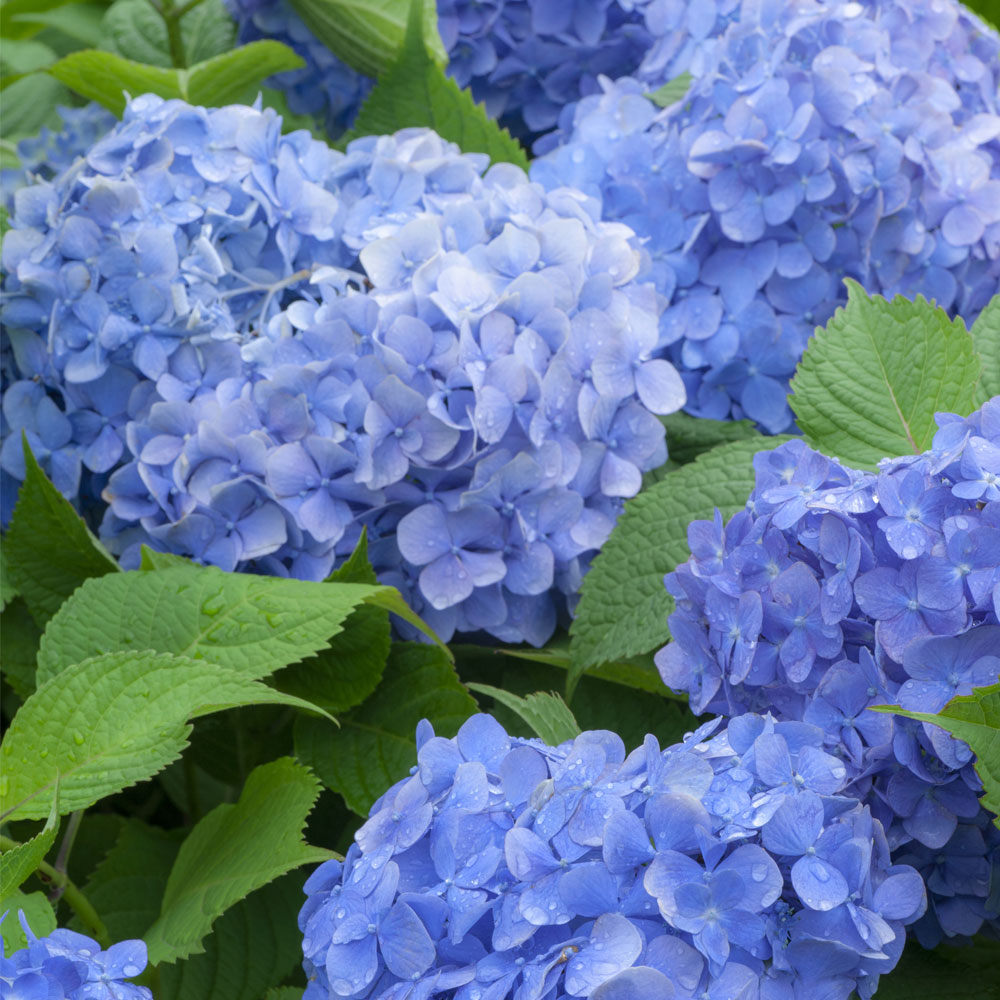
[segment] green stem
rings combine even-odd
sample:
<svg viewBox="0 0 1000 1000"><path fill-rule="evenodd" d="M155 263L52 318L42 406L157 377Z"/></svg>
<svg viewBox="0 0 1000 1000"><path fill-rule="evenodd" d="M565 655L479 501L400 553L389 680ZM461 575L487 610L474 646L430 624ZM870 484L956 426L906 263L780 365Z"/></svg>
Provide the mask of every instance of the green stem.
<svg viewBox="0 0 1000 1000"><path fill-rule="evenodd" d="M36 875L43 883L60 889L63 899L80 919L88 933L105 949L109 948L112 942L107 929L89 900L64 872L59 871L45 861L41 861L36 870ZM0 836L0 847L5 851L20 846L18 842L4 836Z"/></svg>
<svg viewBox="0 0 1000 1000"><path fill-rule="evenodd" d="M66 830L54 866L56 871L66 874L69 858L85 811L81 809L73 812L70 816ZM51 903L56 903L63 894L65 888L56 886L49 898Z"/></svg>
<svg viewBox="0 0 1000 1000"><path fill-rule="evenodd" d="M174 0L160 0L154 5L158 10L165 24L171 60L175 68L181 69L186 68L187 64L180 24L180 17L185 7L175 9Z"/></svg>
<svg viewBox="0 0 1000 1000"><path fill-rule="evenodd" d="M179 20L191 10L200 5L204 0L186 0L188 1L175 10L174 16Z"/></svg>

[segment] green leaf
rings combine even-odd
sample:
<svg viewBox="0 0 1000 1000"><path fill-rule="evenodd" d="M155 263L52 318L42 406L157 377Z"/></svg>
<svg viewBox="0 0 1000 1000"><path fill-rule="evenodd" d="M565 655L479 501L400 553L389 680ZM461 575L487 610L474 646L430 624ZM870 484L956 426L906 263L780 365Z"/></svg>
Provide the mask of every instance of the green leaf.
<svg viewBox="0 0 1000 1000"><path fill-rule="evenodd" d="M151 65L171 69L173 65L170 54L166 25L163 18L153 7L148 0L116 0L105 11L102 24L102 40L99 47L124 58Z"/></svg>
<svg viewBox="0 0 1000 1000"><path fill-rule="evenodd" d="M361 603L379 598L386 587L357 584L330 584L224 572L213 567L200 568L190 564L151 572L133 571L86 582L49 623L43 636L38 658L38 683L43 683L71 664L102 652L146 649L176 654L223 665L252 678L259 678L328 647L327 638L341 631L346 617Z"/></svg>
<svg viewBox="0 0 1000 1000"><path fill-rule="evenodd" d="M200 565L184 557L170 553L156 551L143 543L141 549L140 570L147 571L176 568L191 568Z"/></svg>
<svg viewBox="0 0 1000 1000"><path fill-rule="evenodd" d="M363 702L376 688L380 682L391 645L391 630L387 610L365 604L353 611L340 632L330 641L329 648L308 659L285 670L274 681L280 690L297 695L338 715ZM367 538L364 532L350 558L329 576L327 583L354 583L377 585L377 579L367 557Z"/></svg>
<svg viewBox="0 0 1000 1000"><path fill-rule="evenodd" d="M891 972L880 977L875 1000L1000 1000L1000 982L995 974L1000 966L1000 942L977 937L971 947L958 947L945 943L932 950L923 949L915 939L908 942L898 964Z"/></svg>
<svg viewBox="0 0 1000 1000"><path fill-rule="evenodd" d="M439 735L454 736L463 721L478 709L441 650L428 645L412 643L394 643L380 686L361 706L341 718L339 729L319 719L300 717L295 724L296 755L316 772L326 785L343 796L350 809L365 816L373 802L395 781L404 776L416 761L415 730L420 719L428 718Z"/></svg>
<svg viewBox="0 0 1000 1000"><path fill-rule="evenodd" d="M211 934L204 942L204 953L193 955L185 961L160 966L162 1000L259 1000L269 986L286 978L302 962L302 936L295 923L303 902L302 875L288 874L256 891L227 911L216 923ZM298 996L301 1000L302 989L298 987Z"/></svg>
<svg viewBox="0 0 1000 1000"><path fill-rule="evenodd" d="M37 32L42 23L34 20L37 15L64 8L74 3L76 0L4 0L0 5L0 32L5 42L10 39L26 38ZM23 15L31 15L30 19Z"/></svg>
<svg viewBox="0 0 1000 1000"><path fill-rule="evenodd" d="M265 40L253 42L185 69L178 70L140 63L113 53L90 49L72 53L48 68L49 74L85 98L97 101L120 117L125 107L125 92L135 95L150 92L165 98L181 98L197 105L224 105L244 96L258 82L274 73L303 66L303 61L290 48L275 41Z"/></svg>
<svg viewBox="0 0 1000 1000"><path fill-rule="evenodd" d="M667 82L657 89L646 95L653 103L662 108L666 108L684 98L691 86L692 78L691 73L685 72Z"/></svg>
<svg viewBox="0 0 1000 1000"><path fill-rule="evenodd" d="M164 890L183 838L182 830L170 831L130 818L124 822L113 845L96 869L91 873L82 890L101 917L112 939L116 941L143 936L157 918ZM76 922L73 928L82 932L83 928Z"/></svg>
<svg viewBox="0 0 1000 1000"><path fill-rule="evenodd" d="M48 818L43 828L37 835L0 855L0 899L6 899L36 870L52 846L59 828L58 793L58 779Z"/></svg>
<svg viewBox="0 0 1000 1000"><path fill-rule="evenodd" d="M1000 719L1000 683L974 690L970 695L955 696L939 713L914 712L892 705L869 706L874 710L903 716L938 726L956 738L964 741L976 755L975 768L984 786L981 803L994 814L994 824L1000 828Z"/></svg>
<svg viewBox="0 0 1000 1000"><path fill-rule="evenodd" d="M33 617L41 626L86 579L119 571L117 564L93 535L66 499L62 497L41 470L25 441L24 448L26 474L5 540L6 553L15 583Z"/></svg>
<svg viewBox="0 0 1000 1000"><path fill-rule="evenodd" d="M181 82L181 96L194 105L221 106L254 96L259 83L273 74L302 67L306 64L290 47L272 40L263 40L249 43L178 72Z"/></svg>
<svg viewBox="0 0 1000 1000"><path fill-rule="evenodd" d="M336 55L353 68L370 77L378 76L392 66L403 45L411 6L410 0L290 0L292 6L315 35ZM447 55L437 29L437 6L435 0L417 0L421 5L423 30L433 61L443 67L447 62Z"/></svg>
<svg viewBox="0 0 1000 1000"><path fill-rule="evenodd" d="M88 46L98 46L102 39L102 24L105 8L100 4L74 3L68 4L57 10L16 15L11 20L16 24L40 25L60 33L76 43Z"/></svg>
<svg viewBox="0 0 1000 1000"><path fill-rule="evenodd" d="M0 50L0 73L5 78L26 74L46 67L56 60L56 53L48 46L36 40L5 40Z"/></svg>
<svg viewBox="0 0 1000 1000"><path fill-rule="evenodd" d="M484 684L471 683L467 686L472 690L485 695L504 705L513 711L532 728L533 732L547 744L556 746L581 734L581 730L573 714L560 695L554 692L549 693L537 692L521 697L499 688Z"/></svg>
<svg viewBox="0 0 1000 1000"><path fill-rule="evenodd" d="M0 925L0 933L3 939L5 952L8 956L13 952L27 947L28 942L18 918L18 912L23 911L30 928L36 937L45 937L57 928L57 923L55 914L44 893L40 891L24 894L18 890L0 900L0 913L9 909L9 916Z"/></svg>
<svg viewBox="0 0 1000 1000"><path fill-rule="evenodd" d="M26 698L35 690L36 658L41 635L41 631L30 614L23 600L17 598L4 610L0 619L0 668L4 678L21 698Z"/></svg>
<svg viewBox="0 0 1000 1000"><path fill-rule="evenodd" d="M1000 293L994 295L990 301L977 318L970 331L976 351L982 363L982 376L977 390L976 405L980 405L995 396L1000 395Z"/></svg>
<svg viewBox="0 0 1000 1000"><path fill-rule="evenodd" d="M757 430L751 420L723 421L693 417L682 411L659 417L664 426L670 459L680 465L689 463L705 452L719 445L742 440L758 440L762 447L766 447L767 438Z"/></svg>
<svg viewBox="0 0 1000 1000"><path fill-rule="evenodd" d="M263 1000L302 1000L304 991L302 987L284 986L269 989Z"/></svg>
<svg viewBox="0 0 1000 1000"><path fill-rule="evenodd" d="M4 88L2 93L3 113L0 117L0 135L11 141L24 137L36 135L45 124L58 127L59 121L56 109L57 104L69 103L70 95L64 86L42 71L18 78Z"/></svg>
<svg viewBox="0 0 1000 1000"><path fill-rule="evenodd" d="M230 51L236 45L236 24L228 12L222 0L204 0L182 18L181 25L184 49L189 65L194 65Z"/></svg>
<svg viewBox="0 0 1000 1000"><path fill-rule="evenodd" d="M160 916L146 934L150 963L172 962L203 950L201 943L218 917L254 890L301 865L321 862L334 856L331 852L309 846L301 839L306 820L320 792L320 782L304 767L287 756L256 768L249 777L237 804L217 806L196 825L181 847L164 892Z"/></svg>
<svg viewBox="0 0 1000 1000"><path fill-rule="evenodd" d="M493 162L511 162L527 170L528 163L525 151L509 133L488 117L483 107L476 104L469 93L461 90L427 54L423 40L419 0L414 0L403 48L399 58L381 78L361 108L351 133L341 141L346 142L357 136L392 133L402 128L416 126L429 126L444 138L456 143L463 151L487 153Z"/></svg>
<svg viewBox="0 0 1000 1000"><path fill-rule="evenodd" d="M919 453L929 448L937 429L934 412L945 411L969 415L981 369L971 338L960 318L952 322L944 311L920 297L911 302L898 295L891 303L879 296L869 297L857 283L847 278L848 304L837 310L824 329L817 330L799 364L792 382L789 401L809 445L856 467L875 468L881 458Z"/></svg>
<svg viewBox="0 0 1000 1000"><path fill-rule="evenodd" d="M5 546L0 546L0 612L12 601L18 596L18 591L17 586L9 569Z"/></svg>
<svg viewBox="0 0 1000 1000"><path fill-rule="evenodd" d="M754 484L752 457L758 451L773 448L789 439L783 436L730 442L702 454L694 462L678 468L625 504L624 513L585 577L575 619L571 627L571 665L567 683L570 692L584 669L603 662L624 659L655 650L669 639L667 619L674 605L663 584L663 576L689 557L687 530L690 520L711 519L717 507L726 518L743 508Z"/></svg>
<svg viewBox="0 0 1000 1000"><path fill-rule="evenodd" d="M60 812L66 813L88 807L100 799L151 777L181 755L191 730L188 719L244 704L285 704L310 710L315 707L213 663L168 655L145 653L109 653L72 665L43 685L21 705L0 745L2 759L17 766L5 766L0 783L0 812L19 819L44 818L51 807L55 776L59 775Z"/></svg>
<svg viewBox="0 0 1000 1000"><path fill-rule="evenodd" d="M52 65L46 72L85 99L97 101L120 118L125 108L125 93L136 94L153 93L168 99L183 96L178 76L178 71L150 65L124 58L114 53L88 49L72 53Z"/></svg>

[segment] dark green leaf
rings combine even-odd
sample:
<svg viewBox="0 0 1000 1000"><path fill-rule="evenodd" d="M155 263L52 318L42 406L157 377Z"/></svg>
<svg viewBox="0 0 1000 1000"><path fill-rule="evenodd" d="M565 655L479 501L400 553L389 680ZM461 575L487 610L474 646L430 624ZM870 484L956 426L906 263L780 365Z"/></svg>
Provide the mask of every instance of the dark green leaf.
<svg viewBox="0 0 1000 1000"><path fill-rule="evenodd" d="M34 25L42 25L50 30L44 33L48 35L54 31L66 37L78 46L98 46L102 39L102 20L106 9L99 4L73 3L56 10L19 15L12 18L14 24L28 23Z"/></svg>
<svg viewBox="0 0 1000 1000"><path fill-rule="evenodd" d="M147 0L115 0L104 14L102 26L102 40L94 47L99 47L126 59L168 69L172 68L166 25L162 17Z"/></svg>
<svg viewBox="0 0 1000 1000"><path fill-rule="evenodd" d="M360 706L341 718L339 728L319 719L302 716L295 723L296 756L315 770L325 784L342 795L350 808L360 815L366 815L372 803L395 781L404 776L416 760L415 731L418 721L427 717L439 735L454 736L462 722L476 711L476 704L458 678L451 663L437 647L413 643L394 644L379 688Z"/></svg>
<svg viewBox="0 0 1000 1000"><path fill-rule="evenodd" d="M180 962L161 966L162 1000L259 1000L269 986L286 978L302 962L302 936L297 927L297 915L303 904L302 874L290 873L254 892L231 908L215 923L211 935L204 940L205 951ZM298 987L298 996L301 1000L302 989Z"/></svg>
<svg viewBox="0 0 1000 1000"><path fill-rule="evenodd" d="M36 658L41 635L41 631L30 614L23 600L17 599L4 610L0 619L0 668L4 678L21 698L26 698L35 690Z"/></svg>
<svg viewBox="0 0 1000 1000"><path fill-rule="evenodd" d="M693 417L682 411L659 417L666 430L666 437L670 459L680 465L689 463L702 454L719 445L735 441L752 439L761 441L763 447L767 439L758 431L751 420L723 421Z"/></svg>
<svg viewBox="0 0 1000 1000"><path fill-rule="evenodd" d="M185 54L189 65L194 65L230 51L236 45L236 24L228 12L222 0L203 0L197 6L182 18L181 25Z"/></svg>
<svg viewBox="0 0 1000 1000"><path fill-rule="evenodd" d="M158 916L160 903L169 874L183 839L183 831L169 831L134 819L125 820L112 847L83 886L84 893L102 918L112 939L116 941L142 937ZM84 931L78 922L74 929Z"/></svg>
<svg viewBox="0 0 1000 1000"><path fill-rule="evenodd" d="M946 943L930 951L923 948L914 940L909 941L896 968L880 978L875 1000L1000 1000L1000 981L997 977L997 971L1000 967L1000 942L979 938L969 947L959 947Z"/></svg>
<svg viewBox="0 0 1000 1000"><path fill-rule="evenodd" d="M511 162L527 170L528 163L525 151L511 135L488 117L483 107L476 105L470 94L461 90L428 55L424 43L419 0L414 0L407 27L406 37L400 58L381 78L363 105L350 135L344 141L362 135L391 133L405 127L428 126L444 138L456 143L463 151L487 153L494 162Z"/></svg>
<svg viewBox="0 0 1000 1000"><path fill-rule="evenodd" d="M0 546L0 611L6 608L6 606L18 596L18 591L17 586L9 570L5 546Z"/></svg>
<svg viewBox="0 0 1000 1000"><path fill-rule="evenodd" d="M70 102L70 93L57 81L42 71L18 78L3 89L2 95L3 113L0 117L0 134L6 139L13 140L37 134L44 125L58 127L59 120L56 110L56 105Z"/></svg>
<svg viewBox="0 0 1000 1000"><path fill-rule="evenodd" d="M547 744L555 746L580 735L581 730L574 716L559 694L539 692L528 694L524 698L490 685L472 683L467 686L475 692L488 696L513 711L530 726L533 732Z"/></svg>
<svg viewBox="0 0 1000 1000"><path fill-rule="evenodd" d="M298 866L330 859L332 853L308 846L301 838L306 819L320 793L320 782L305 768L290 758L282 758L254 769L247 781L237 804L217 806L197 824L182 845L167 882L159 918L145 934L151 963L172 962L203 950L201 943L217 918L251 892Z"/></svg>
<svg viewBox="0 0 1000 1000"><path fill-rule="evenodd" d="M118 572L118 566L86 526L66 499L62 497L41 470L25 442L24 449L26 474L5 540L6 552L14 581L36 622L43 625L82 583L89 578Z"/></svg>

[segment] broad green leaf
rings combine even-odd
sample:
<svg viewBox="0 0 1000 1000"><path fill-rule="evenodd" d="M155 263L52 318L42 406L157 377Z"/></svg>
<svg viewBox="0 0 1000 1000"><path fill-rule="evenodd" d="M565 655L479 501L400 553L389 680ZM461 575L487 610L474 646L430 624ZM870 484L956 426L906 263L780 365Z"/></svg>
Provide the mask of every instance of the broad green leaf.
<svg viewBox="0 0 1000 1000"><path fill-rule="evenodd" d="M24 23L43 26L69 38L75 45L98 46L102 39L102 20L106 9L99 4L73 3L56 10L17 15L11 20L16 24Z"/></svg>
<svg viewBox="0 0 1000 1000"><path fill-rule="evenodd" d="M221 106L242 100L252 99L260 82L273 74L303 67L306 63L290 48L272 39L252 42L194 65L187 70L179 71L182 96L194 105Z"/></svg>
<svg viewBox="0 0 1000 1000"><path fill-rule="evenodd" d="M993 685L973 690L972 694L955 696L939 713L914 712L892 705L870 706L875 710L903 716L938 726L956 738L966 742L977 758L974 766L984 786L982 804L994 814L994 824L1000 828L1000 729L1000 682Z"/></svg>
<svg viewBox="0 0 1000 1000"><path fill-rule="evenodd" d="M343 796L350 809L365 816L371 805L392 783L405 775L416 760L415 727L421 719L428 718L439 735L453 736L464 720L477 711L476 704L456 675L452 666L439 648L415 643L400 643L393 646L380 686L361 706L339 719L339 728L318 719L300 717L295 723L295 754L318 774L326 785Z"/></svg>
<svg viewBox="0 0 1000 1000"><path fill-rule="evenodd" d="M37 15L67 7L75 2L75 0L4 0L0 5L0 35L4 40L4 44L9 40L30 37L43 27L42 23L27 18L22 15Z"/></svg>
<svg viewBox="0 0 1000 1000"><path fill-rule="evenodd" d="M920 297L911 302L898 295L891 303L879 296L869 297L857 283L848 278L848 302L813 336L792 380L789 401L809 445L856 467L874 468L882 458L920 453L929 448L937 428L933 415L940 410L969 415L982 368L962 319L952 321L944 311Z"/></svg>
<svg viewBox="0 0 1000 1000"><path fill-rule="evenodd" d="M222 0L203 0L196 7L185 15L181 21L182 35L186 57L189 65L194 65L230 51L236 45L236 24L228 12Z"/></svg>
<svg viewBox="0 0 1000 1000"><path fill-rule="evenodd" d="M191 730L188 720L212 712L248 704L285 704L309 710L315 707L216 664L162 653L107 653L71 666L43 685L21 705L0 745L3 773L0 779L0 811L6 818L35 819L46 817L51 806L55 777L59 775L59 807L62 814L88 807L102 798L151 777L181 755Z"/></svg>
<svg viewBox="0 0 1000 1000"><path fill-rule="evenodd" d="M669 458L680 466L689 463L705 452L719 445L735 441L754 439L766 446L767 438L758 431L751 420L724 421L693 417L682 410L659 418L665 427Z"/></svg>
<svg viewBox="0 0 1000 1000"><path fill-rule="evenodd" d="M337 56L359 72L372 77L382 74L395 62L403 44L411 5L409 0L290 0L292 6L315 35ZM440 66L447 64L447 55L437 29L437 0L416 0L422 5L423 30L432 59Z"/></svg>
<svg viewBox="0 0 1000 1000"><path fill-rule="evenodd" d="M0 669L4 678L21 698L26 698L35 690L36 658L41 635L41 631L30 614L23 600L17 599L7 606L0 617Z"/></svg>
<svg viewBox="0 0 1000 1000"><path fill-rule="evenodd" d="M657 89L645 95L660 108L665 108L683 99L691 87L692 77L690 73L685 72L667 82Z"/></svg>
<svg viewBox="0 0 1000 1000"><path fill-rule="evenodd" d="M56 80L41 71L17 78L2 90L3 113L0 117L0 136L11 141L37 134L44 125L59 127L59 120L56 110L58 104L70 102L70 92Z"/></svg>
<svg viewBox="0 0 1000 1000"><path fill-rule="evenodd" d="M0 925L0 933L2 937L6 955L26 947L28 943L17 915L22 910L29 926L36 937L44 937L56 929L57 921L51 905L42 891L36 891L29 894L22 893L18 890L0 901L0 914L9 910L9 915Z"/></svg>
<svg viewBox="0 0 1000 1000"><path fill-rule="evenodd" d="M467 686L475 692L488 696L515 712L547 744L555 746L580 735L581 730L572 713L559 694L538 692L521 697L499 688L484 684L471 683Z"/></svg>
<svg viewBox="0 0 1000 1000"><path fill-rule="evenodd" d="M57 786L47 821L42 829L37 835L0 855L0 900L8 898L37 868L52 846L59 828L58 791Z"/></svg>
<svg viewBox="0 0 1000 1000"><path fill-rule="evenodd" d="M164 892L160 916L145 935L151 964L176 961L203 950L201 943L219 915L253 891L300 865L322 862L334 856L331 852L309 846L301 839L306 820L320 792L320 782L304 767L287 756L256 768L249 777L237 804L217 806L196 825L181 847Z"/></svg>
<svg viewBox="0 0 1000 1000"><path fill-rule="evenodd" d="M130 60L167 69L172 68L166 25L162 17L148 0L117 0L105 11L102 24L102 41L96 46Z"/></svg>
<svg viewBox="0 0 1000 1000"><path fill-rule="evenodd" d="M123 824L113 845L82 887L83 892L100 915L114 941L142 937L157 918L166 883L183 839L183 831L169 831L129 817ZM79 931L84 931L77 920L72 927Z"/></svg>
<svg viewBox="0 0 1000 1000"><path fill-rule="evenodd" d="M995 396L1000 395L1000 293L994 295L990 301L977 318L971 329L971 333L976 351L982 361L982 375L977 391L976 404L980 405Z"/></svg>
<svg viewBox="0 0 1000 1000"><path fill-rule="evenodd" d="M245 96L255 84L273 73L301 67L304 63L289 47L271 40L253 42L185 69L171 69L145 64L108 52L89 49L72 53L46 69L49 74L83 97L97 101L120 117L125 109L125 92L134 95L150 92L165 98L181 98L197 105L224 105Z"/></svg>
<svg viewBox="0 0 1000 1000"><path fill-rule="evenodd" d="M26 74L46 67L56 60L56 53L48 46L36 40L25 39L23 40L5 40L0 50L0 73L5 78Z"/></svg>
<svg viewBox="0 0 1000 1000"><path fill-rule="evenodd" d="M302 1000L303 992L303 987L283 986L269 989L263 1000Z"/></svg>
<svg viewBox="0 0 1000 1000"><path fill-rule="evenodd" d="M924 949L915 939L908 942L898 964L891 972L881 976L875 996L876 1000L1000 1000L1000 981L996 974L1000 966L1000 942L976 937L971 947L957 947L946 942L931 950Z"/></svg>
<svg viewBox="0 0 1000 1000"><path fill-rule="evenodd" d="M18 591L17 586L9 569L5 546L0 546L0 611L6 608L7 604L14 600L18 595Z"/></svg>
<svg viewBox="0 0 1000 1000"><path fill-rule="evenodd" d="M117 564L93 535L66 499L62 497L40 469L26 444L24 450L26 473L5 539L6 556L16 585L33 617L41 626L86 579L119 571Z"/></svg>
<svg viewBox="0 0 1000 1000"><path fill-rule="evenodd" d="M528 165L525 151L513 137L487 116L484 108L476 104L469 93L461 90L428 55L424 43L418 1L414 0L400 57L380 79L361 108L351 133L343 141L362 135L392 133L402 128L417 126L429 126L444 138L456 143L464 152L485 152L493 161L511 162L526 170Z"/></svg>
<svg viewBox="0 0 1000 1000"><path fill-rule="evenodd" d="M146 545L141 545L140 569L146 571L177 568L190 568L200 565L184 557L170 553L155 550Z"/></svg>
<svg viewBox="0 0 1000 1000"><path fill-rule="evenodd" d="M153 93L165 98L183 97L177 70L148 65L108 52L88 49L72 53L52 65L47 71L54 78L84 98L97 101L120 118L125 108L125 92L134 95Z"/></svg>
<svg viewBox="0 0 1000 1000"><path fill-rule="evenodd" d="M345 623L343 629L331 639L328 649L283 671L274 681L279 689L306 699L336 714L341 714L361 703L375 690L382 676L391 645L391 631L387 610L365 604L355 609ZM377 585L377 579L367 557L367 538L364 532L351 557L328 577L328 584L353 583Z"/></svg>
<svg viewBox="0 0 1000 1000"><path fill-rule="evenodd" d="M711 519L717 507L726 518L743 508L755 482L751 459L757 451L773 448L789 439L785 436L728 442L700 455L694 462L684 465L626 503L624 512L584 580L581 597L571 629L571 665L568 680L570 692L584 668L604 662L619 660L654 651L670 638L666 619L674 606L663 585L663 576L688 557L687 528L692 519Z"/></svg>
<svg viewBox="0 0 1000 1000"><path fill-rule="evenodd" d="M160 967L162 1000L260 1000L269 986L286 978L302 962L302 936L297 927L297 917L303 903L302 874L290 873L256 891L232 907L217 920L210 936L203 941L205 951L175 964L166 964ZM298 990L299 1000L302 994L301 986Z"/></svg>
<svg viewBox="0 0 1000 1000"><path fill-rule="evenodd" d="M234 669L248 677L259 678L328 647L328 638L340 631L347 616L361 603L378 598L385 587L358 584L329 584L225 572L212 567L199 568L192 565L149 572L133 571L86 582L49 623L43 635L38 660L38 683L43 683L71 664L102 652L146 649L204 660Z"/></svg>

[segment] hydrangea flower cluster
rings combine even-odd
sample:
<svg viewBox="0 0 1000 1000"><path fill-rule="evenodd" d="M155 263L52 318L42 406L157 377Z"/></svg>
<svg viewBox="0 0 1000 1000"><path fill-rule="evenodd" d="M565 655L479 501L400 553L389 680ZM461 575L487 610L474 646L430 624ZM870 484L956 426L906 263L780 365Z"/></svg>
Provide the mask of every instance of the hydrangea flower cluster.
<svg viewBox="0 0 1000 1000"><path fill-rule="evenodd" d="M0 941L0 984L3 995L28 1000L154 1000L148 988L127 981L142 973L147 964L147 948L142 940L121 941L103 952L98 943L83 935L64 929L57 929L46 937L38 938L33 934L22 911L19 915L29 946L6 956Z"/></svg>
<svg viewBox="0 0 1000 1000"><path fill-rule="evenodd" d="M916 931L931 946L943 935L971 935L1000 912L1000 834L978 802L981 787L968 746L931 725L866 710L873 704L899 704L912 711L938 712L952 697L1000 680L1000 396L966 419L942 413L932 449L922 455L883 461L877 474L850 469L794 441L755 456L756 486L745 509L724 525L720 516L688 527L692 558L664 579L677 605L669 620L673 641L656 656L665 683L689 694L692 709L733 715L767 706L780 718L822 726L826 750L844 763L850 792L867 803L884 826L895 857L920 868L931 891L931 907Z"/></svg>
<svg viewBox="0 0 1000 1000"><path fill-rule="evenodd" d="M511 738L490 715L472 716L453 740L436 737L426 720L418 728L418 765L376 802L344 860L324 863L306 882L307 899L299 918L309 984L305 1000L426 998L444 994L457 1000L505 1000L516 997L664 1000L674 998L796 1000L815 996L819 976L829 1000L846 999L855 988L866 1000L899 958L907 925L925 910L925 887L913 867L891 863L882 827L866 807L842 793L848 776L843 762L825 751L820 727L747 714L713 737L718 719L663 751L652 735L630 755L614 733L594 730L554 748L534 739Z"/></svg>
<svg viewBox="0 0 1000 1000"><path fill-rule="evenodd" d="M657 0L549 0L438 0L439 28L449 59L448 72L461 87L470 87L477 101L485 102L488 112L519 136L526 137L552 129L564 105L596 90L599 75L621 76L636 69L653 40L642 12L645 7L674 7ZM334 136L349 125L372 83L343 63L312 35L287 0L225 0L238 23L240 44L266 37L289 44L306 62L305 68L277 75L272 82L285 92L292 111L319 115Z"/></svg>
<svg viewBox="0 0 1000 1000"><path fill-rule="evenodd" d="M60 490L88 507L98 492L108 504L100 534L128 567L136 562L140 542L219 566L322 579L367 526L375 569L403 589L442 634L485 629L507 641L545 642L618 514L622 499L638 492L642 474L667 458L660 415L684 404L684 386L671 364L656 357L658 300L651 285L637 280L645 261L627 226L599 221L597 202L567 188L546 192L515 167L460 152L426 129L355 141L345 156L301 133L282 136L275 115L237 106L208 111L147 96L132 103L123 124L93 148L80 170L19 192L2 256L9 277L4 313L17 372L3 399L4 439L0 460L10 487L23 476L22 431Z"/></svg>
<svg viewBox="0 0 1000 1000"><path fill-rule="evenodd" d="M603 82L604 91L564 110L560 131L542 141L548 152L533 164L532 178L550 186L573 185L602 199L604 218L626 222L646 240L657 288L671 302L660 321L668 356L684 373L690 413L718 419L748 417L768 432L781 432L793 423L786 401L788 381L810 335L845 299L843 277L855 277L870 293L924 295L971 323L1000 283L1000 37L954 0L915 7L906 0L818 3L807 0L745 0L720 6L715 26L699 36L671 33L649 55L635 77ZM694 82L684 100L661 111L643 95L671 77L685 63L694 70ZM692 48L674 44L680 37L699 38Z"/></svg>
<svg viewBox="0 0 1000 1000"><path fill-rule="evenodd" d="M37 136L23 139L16 145L20 168L6 168L0 171L0 201L9 211L12 207L14 191L37 178L48 180L69 167L92 147L94 143L111 129L116 121L115 117L100 105L93 102L80 107L59 106L56 110L63 126L57 131L44 125Z"/></svg>

